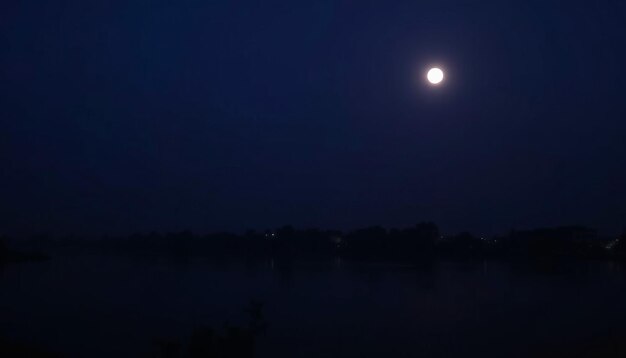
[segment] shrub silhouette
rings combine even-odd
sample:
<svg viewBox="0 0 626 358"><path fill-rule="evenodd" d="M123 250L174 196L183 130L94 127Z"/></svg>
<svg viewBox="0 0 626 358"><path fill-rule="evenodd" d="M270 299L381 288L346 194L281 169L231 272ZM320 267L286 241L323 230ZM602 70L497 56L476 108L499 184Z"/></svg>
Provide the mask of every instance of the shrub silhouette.
<svg viewBox="0 0 626 358"><path fill-rule="evenodd" d="M265 332L266 325L262 311L264 305L257 301L252 301L249 306L245 309L249 316L248 327L243 327L233 326L226 324L223 330L215 330L209 327L197 327L192 333L186 350L182 344L176 341L168 341L164 340L157 343L158 347L157 358L178 358L182 357L193 358L249 358L254 357L256 337Z"/></svg>

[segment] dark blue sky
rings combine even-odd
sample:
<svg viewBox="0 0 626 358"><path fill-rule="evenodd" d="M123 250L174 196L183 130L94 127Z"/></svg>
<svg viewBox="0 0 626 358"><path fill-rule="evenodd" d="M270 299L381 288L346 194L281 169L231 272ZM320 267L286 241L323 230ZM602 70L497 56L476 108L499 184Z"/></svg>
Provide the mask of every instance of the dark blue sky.
<svg viewBox="0 0 626 358"><path fill-rule="evenodd" d="M471 230L477 233L493 233L515 228L574 223L594 226L606 231L619 231L626 221L626 3L622 1L308 1L7 1L0 3L0 231L11 233L119 233L191 229L198 232L272 227L283 224L345 228L368 225L403 226L434 219L446 231ZM416 79L433 63L446 68L446 85L435 89Z"/></svg>

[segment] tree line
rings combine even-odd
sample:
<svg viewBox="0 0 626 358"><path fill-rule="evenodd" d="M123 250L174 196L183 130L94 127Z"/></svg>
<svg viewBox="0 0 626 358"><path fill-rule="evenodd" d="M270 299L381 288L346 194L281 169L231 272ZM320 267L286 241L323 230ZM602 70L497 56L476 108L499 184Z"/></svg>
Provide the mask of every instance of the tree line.
<svg viewBox="0 0 626 358"><path fill-rule="evenodd" d="M444 236L434 222L422 222L410 227L386 229L380 226L372 226L349 231L317 229L297 229L290 225L260 231L250 230L240 234L222 232L200 235L187 231L168 233L138 233L123 237L102 237L95 240L84 240L74 237L57 238L41 235L31 239L31 247L86 247L146 254L165 254L181 256L208 255L232 255L255 256L263 255L304 256L336 256L378 259L411 259L436 256L477 257L547 257L626 258L626 233L613 237L601 237L596 230L581 226L567 226L521 230L513 230L503 235L483 237L467 232ZM7 247L0 242L0 258L9 256Z"/></svg>

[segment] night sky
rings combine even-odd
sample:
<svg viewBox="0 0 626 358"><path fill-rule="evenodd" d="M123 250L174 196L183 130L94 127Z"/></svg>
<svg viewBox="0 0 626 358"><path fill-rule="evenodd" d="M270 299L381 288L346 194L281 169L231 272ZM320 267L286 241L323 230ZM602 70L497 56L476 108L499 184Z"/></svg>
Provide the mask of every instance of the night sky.
<svg viewBox="0 0 626 358"><path fill-rule="evenodd" d="M0 8L0 231L15 235L41 233L111 234L189 229L198 232L273 227L284 224L346 229L369 225L406 226L433 219L447 232L470 230L478 234L492 234L516 228L579 223L615 233L626 224L626 1L458 1L444 0L422 1L189 1L30 1L4 0ZM434 64L446 70L446 82L436 88L425 83L424 74Z"/></svg>

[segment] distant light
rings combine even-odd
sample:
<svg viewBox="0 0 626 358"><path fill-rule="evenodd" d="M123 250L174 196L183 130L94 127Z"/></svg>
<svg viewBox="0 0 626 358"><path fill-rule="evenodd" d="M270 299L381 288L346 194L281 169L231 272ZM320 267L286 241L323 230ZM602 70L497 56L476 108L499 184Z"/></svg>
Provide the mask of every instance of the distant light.
<svg viewBox="0 0 626 358"><path fill-rule="evenodd" d="M430 83L436 85L442 82L444 78L444 74L442 70L439 68L434 67L430 69L427 74L427 78Z"/></svg>

